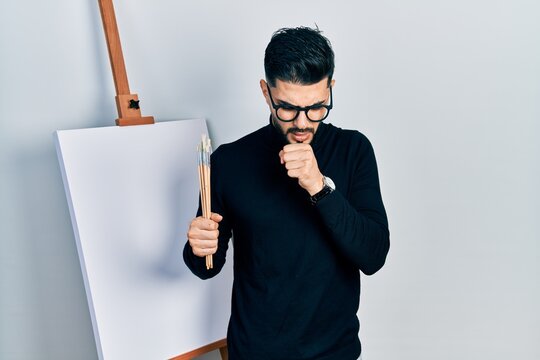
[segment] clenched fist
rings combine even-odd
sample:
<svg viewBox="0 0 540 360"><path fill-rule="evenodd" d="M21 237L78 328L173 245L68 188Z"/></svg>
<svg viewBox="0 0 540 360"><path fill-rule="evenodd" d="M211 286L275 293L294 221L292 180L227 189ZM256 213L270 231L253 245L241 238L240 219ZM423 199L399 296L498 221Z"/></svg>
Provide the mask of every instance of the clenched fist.
<svg viewBox="0 0 540 360"><path fill-rule="evenodd" d="M219 223L223 218L220 214L212 213L210 219L206 219L200 216L192 220L187 234L188 240L193 252L197 256L202 257L216 253L218 247Z"/></svg>
<svg viewBox="0 0 540 360"><path fill-rule="evenodd" d="M285 165L288 172L288 176L294 178L298 178L299 185L307 191L311 196L319 192L324 186L323 176L318 167L317 161L313 152L311 145L302 143L287 144L279 153L281 164Z"/></svg>

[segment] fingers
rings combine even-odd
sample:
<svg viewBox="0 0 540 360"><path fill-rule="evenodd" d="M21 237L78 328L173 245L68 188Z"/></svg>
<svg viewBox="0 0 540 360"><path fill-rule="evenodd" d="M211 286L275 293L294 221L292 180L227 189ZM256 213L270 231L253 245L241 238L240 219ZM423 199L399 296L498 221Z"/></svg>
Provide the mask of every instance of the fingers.
<svg viewBox="0 0 540 360"><path fill-rule="evenodd" d="M197 256L202 257L207 255L216 254L218 247L218 240L205 240L199 239L189 238L189 243L192 249L193 253Z"/></svg>
<svg viewBox="0 0 540 360"><path fill-rule="evenodd" d="M212 249L217 249L217 244L216 240L201 240L193 239L192 242L193 246L192 247L199 249L199 250L204 252L214 250Z"/></svg>
<svg viewBox="0 0 540 360"><path fill-rule="evenodd" d="M207 230L216 230L219 226L217 221L211 218L212 219L207 219L201 216L195 218L190 225L190 228L194 227L198 229ZM219 215L217 214L211 214L214 215Z"/></svg>
<svg viewBox="0 0 540 360"><path fill-rule="evenodd" d="M296 160L292 161L289 161L285 163L285 168L288 170L292 170L304 168L306 165L307 161L301 160Z"/></svg>
<svg viewBox="0 0 540 360"><path fill-rule="evenodd" d="M314 158L314 154L310 151L303 151L299 152L285 153L282 158L282 163L286 163L294 161L308 161L313 159Z"/></svg>
<svg viewBox="0 0 540 360"><path fill-rule="evenodd" d="M291 161L305 161L310 160L314 158L314 154L312 149L310 145L304 144L289 144L284 147L279 154L281 164L287 163ZM291 145L305 145L299 147L295 146L290 148Z"/></svg>
<svg viewBox="0 0 540 360"><path fill-rule="evenodd" d="M288 144L283 147L284 154L285 153L300 151L310 151L312 148L310 144L302 143L295 143L293 144Z"/></svg>
<svg viewBox="0 0 540 360"><path fill-rule="evenodd" d="M200 257L216 253L218 246L218 239L219 235L218 224L223 218L220 214L212 213L211 215L211 219L206 219L202 217L198 217L192 220L187 234L188 240L194 254Z"/></svg>
<svg viewBox="0 0 540 360"><path fill-rule="evenodd" d="M289 144L284 147L279 154L281 162L289 172L289 176L293 177L297 177L301 174L291 175L290 170L305 169L310 168L312 163L314 159L314 155L311 146L304 144ZM304 145L302 146L290 146L292 145Z"/></svg>
<svg viewBox="0 0 540 360"><path fill-rule="evenodd" d="M319 191L322 180L322 175L318 167L317 161L311 145L300 143L285 145L279 153L280 161L287 171L287 175L292 178L297 178L299 185L311 194L313 194Z"/></svg>
<svg viewBox="0 0 540 360"><path fill-rule="evenodd" d="M193 252L196 256L203 257L208 255L212 255L216 253L218 248L217 243L217 241L213 242L214 241L204 241L200 240L198 241L190 242L191 247Z"/></svg>
<svg viewBox="0 0 540 360"><path fill-rule="evenodd" d="M187 236L188 236L188 239L215 240L218 238L219 234L218 226L219 227L217 222L210 219L206 219L202 217L197 217L190 224ZM218 215L217 213L213 215Z"/></svg>
<svg viewBox="0 0 540 360"><path fill-rule="evenodd" d="M217 240L219 236L219 230L204 230L195 228L191 228L188 232L188 239L199 240Z"/></svg>
<svg viewBox="0 0 540 360"><path fill-rule="evenodd" d="M309 174L309 173L305 167L301 167L301 168L287 170L287 175L292 178L297 178L300 180L306 178Z"/></svg>
<svg viewBox="0 0 540 360"><path fill-rule="evenodd" d="M281 164L283 164L288 161L295 160L307 160L314 156L312 148L310 144L295 143L297 144L291 144L285 145L283 149L279 153L280 160Z"/></svg>

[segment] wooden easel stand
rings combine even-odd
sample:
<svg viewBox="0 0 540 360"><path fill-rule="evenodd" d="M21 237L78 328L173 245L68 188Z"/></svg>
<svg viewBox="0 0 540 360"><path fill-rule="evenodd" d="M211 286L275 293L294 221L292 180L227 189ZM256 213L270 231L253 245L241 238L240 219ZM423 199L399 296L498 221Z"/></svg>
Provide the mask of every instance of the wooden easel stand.
<svg viewBox="0 0 540 360"><path fill-rule="evenodd" d="M175 357L169 360L190 360L197 357L205 354L212 351L219 349L222 360L228 360L227 344L226 339L223 339L207 345L198 349L192 351Z"/></svg>
<svg viewBox="0 0 540 360"><path fill-rule="evenodd" d="M151 116L141 116L138 95L130 93L129 85L121 45L118 28L113 5L112 0L98 0L105 33L116 92L116 103L118 114L118 119L116 119L116 125L122 126L129 125L153 124L155 119Z"/></svg>

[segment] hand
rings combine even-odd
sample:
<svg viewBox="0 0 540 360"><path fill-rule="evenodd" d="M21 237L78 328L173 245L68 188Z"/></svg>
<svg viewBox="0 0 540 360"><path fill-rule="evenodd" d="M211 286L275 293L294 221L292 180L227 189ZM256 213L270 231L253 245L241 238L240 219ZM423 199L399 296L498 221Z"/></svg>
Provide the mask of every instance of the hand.
<svg viewBox="0 0 540 360"><path fill-rule="evenodd" d="M286 169L288 170L288 176L292 178L298 178L299 185L307 191L312 196L322 190L324 186L323 176L318 167L317 161L313 152L311 145L302 143L287 144L279 153L281 164L284 164Z"/></svg>
<svg viewBox="0 0 540 360"><path fill-rule="evenodd" d="M192 220L187 234L188 240L193 252L197 256L202 257L216 253L218 247L219 223L223 218L222 216L216 213L212 213L210 219L207 219L200 216Z"/></svg>

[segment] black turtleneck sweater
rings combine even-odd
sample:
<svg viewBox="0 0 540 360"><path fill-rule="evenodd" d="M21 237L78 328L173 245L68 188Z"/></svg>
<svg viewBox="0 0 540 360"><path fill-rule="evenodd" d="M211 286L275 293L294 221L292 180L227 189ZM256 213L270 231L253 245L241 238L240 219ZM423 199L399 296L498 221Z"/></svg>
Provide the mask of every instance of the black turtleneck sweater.
<svg viewBox="0 0 540 360"><path fill-rule="evenodd" d="M360 271L370 276L383 266L389 247L389 234L386 214L381 197L375 156L369 140L359 132L341 129L329 124L321 123L311 143L321 172L334 181L337 189L312 206L308 193L299 186L297 179L290 178L278 155L285 144L283 136L270 124L232 143L220 146L211 156L212 211L224 216L219 226L219 245L213 260L214 268L207 271L205 259L194 255L188 242L184 249L184 261L194 274L203 279L211 278L221 270L225 262L229 240L234 234L234 277L231 314L227 337L230 360L347 360L357 359L361 351L357 314L360 291Z"/></svg>

